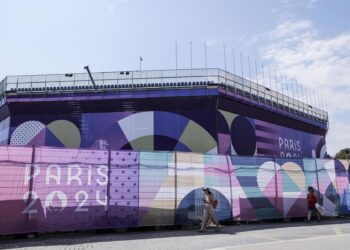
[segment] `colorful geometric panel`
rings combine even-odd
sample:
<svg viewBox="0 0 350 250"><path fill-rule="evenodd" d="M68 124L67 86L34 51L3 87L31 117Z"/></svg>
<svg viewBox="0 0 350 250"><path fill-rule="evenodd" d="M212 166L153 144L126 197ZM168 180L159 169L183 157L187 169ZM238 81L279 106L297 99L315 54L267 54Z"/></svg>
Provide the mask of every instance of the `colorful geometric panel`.
<svg viewBox="0 0 350 250"><path fill-rule="evenodd" d="M202 127L198 124L192 121L189 121L189 122L181 136L179 140L182 143L188 147L192 152L205 153L216 151L217 153L217 145L215 139Z"/></svg>
<svg viewBox="0 0 350 250"><path fill-rule="evenodd" d="M81 139L80 132L78 128L71 122L66 120L56 120L47 125L47 129L59 140L64 147L76 148L80 147Z"/></svg>
<svg viewBox="0 0 350 250"><path fill-rule="evenodd" d="M46 128L46 126L42 123L38 121L27 121L18 126L14 131L11 136L10 143L12 145L28 145L40 132Z"/></svg>

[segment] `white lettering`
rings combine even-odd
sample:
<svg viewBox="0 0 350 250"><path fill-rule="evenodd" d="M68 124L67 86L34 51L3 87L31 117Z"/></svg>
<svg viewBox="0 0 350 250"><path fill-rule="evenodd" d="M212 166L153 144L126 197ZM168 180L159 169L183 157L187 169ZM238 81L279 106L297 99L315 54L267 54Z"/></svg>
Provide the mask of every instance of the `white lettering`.
<svg viewBox="0 0 350 250"><path fill-rule="evenodd" d="M72 165L68 165L68 170L67 185L71 185L72 181L74 180L78 182L78 185L82 185L82 182L80 178L81 172L82 172L80 166L78 164L74 164ZM72 169L76 169L77 171L78 172L74 175L72 175Z"/></svg>
<svg viewBox="0 0 350 250"><path fill-rule="evenodd" d="M79 201L78 207L73 211L78 212L86 212L88 211L88 207L83 207L86 203L88 199L88 193L84 191L80 191L75 194L75 199L78 203ZM80 196L82 196L82 200L81 201Z"/></svg>
<svg viewBox="0 0 350 250"><path fill-rule="evenodd" d="M45 207L49 210L53 212L62 212L67 205L68 201L66 194L61 191L52 191L51 193L47 195L45 202ZM60 203L59 205L54 204L54 201L56 197Z"/></svg>
<svg viewBox="0 0 350 250"><path fill-rule="evenodd" d="M35 177L39 175L40 171L40 167L36 164L26 164L25 169L24 184L27 185L30 181L30 180L35 178ZM34 168L33 175L31 175L31 167L33 167Z"/></svg>
<svg viewBox="0 0 350 250"><path fill-rule="evenodd" d="M96 191L96 199L97 203L104 206L105 207L105 211L107 211L108 207L107 209L107 195L104 196L104 199L106 200L102 201L100 199L100 191Z"/></svg>
<svg viewBox="0 0 350 250"><path fill-rule="evenodd" d="M52 180L56 181L56 185L60 185L61 171L61 170L60 166L56 164L51 164L53 165L49 165L46 172L46 185L50 185L50 179L54 179ZM51 175L51 169L55 168L53 169L55 169L56 175Z"/></svg>
<svg viewBox="0 0 350 250"><path fill-rule="evenodd" d="M90 164L88 167L88 183L86 184L91 185L92 175L92 168Z"/></svg>
<svg viewBox="0 0 350 250"><path fill-rule="evenodd" d="M283 145L283 138L280 137L278 138L279 142L279 148L281 149Z"/></svg>
<svg viewBox="0 0 350 250"><path fill-rule="evenodd" d="M102 181L99 179L96 180L99 185L107 185L108 182L107 169L108 171L107 166L103 165L99 166L97 170L98 174L102 177ZM106 171L104 172L101 171Z"/></svg>

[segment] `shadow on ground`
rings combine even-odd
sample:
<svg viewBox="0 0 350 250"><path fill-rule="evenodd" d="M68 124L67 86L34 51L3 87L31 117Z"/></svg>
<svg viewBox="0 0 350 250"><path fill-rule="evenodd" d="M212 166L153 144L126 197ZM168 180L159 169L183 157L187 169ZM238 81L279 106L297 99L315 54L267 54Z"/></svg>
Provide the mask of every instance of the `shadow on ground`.
<svg viewBox="0 0 350 250"><path fill-rule="evenodd" d="M209 228L206 232L202 233L197 232L198 226L189 226L177 227L173 226L169 227L156 227L134 228L126 230L112 230L114 229L91 231L80 231L65 233L51 233L34 235L36 237L28 240L27 235L15 236L6 236L0 237L0 249L16 249L22 247L31 247L58 246L70 246L103 242L119 241L140 240L179 237L207 235L223 234L232 235L243 232L292 227L305 227L306 223L302 221L283 222L279 221L265 221L261 222L250 222L231 225L224 225L220 232L216 232L213 228ZM321 221L321 225L328 225L344 224L350 222L350 218L336 218L332 219L326 219ZM320 224L314 221L307 226L319 226Z"/></svg>

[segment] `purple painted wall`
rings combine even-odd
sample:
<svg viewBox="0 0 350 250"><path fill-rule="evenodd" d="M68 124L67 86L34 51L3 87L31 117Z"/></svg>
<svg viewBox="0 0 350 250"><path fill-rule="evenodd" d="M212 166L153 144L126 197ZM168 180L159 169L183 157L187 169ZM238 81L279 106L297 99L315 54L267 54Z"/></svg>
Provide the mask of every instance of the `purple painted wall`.
<svg viewBox="0 0 350 250"><path fill-rule="evenodd" d="M8 133L8 143L12 145L28 145L94 149L133 150L154 150L194 152L206 154L225 154L245 156L252 156L261 155L296 158L309 157L323 158L327 155L324 135L326 131L316 126L281 116L266 110L225 99L212 93L208 95L201 94L195 97L181 97L179 90L177 97L150 97L146 99L138 98L130 99L72 101L29 102L9 102L10 116L10 127Z"/></svg>

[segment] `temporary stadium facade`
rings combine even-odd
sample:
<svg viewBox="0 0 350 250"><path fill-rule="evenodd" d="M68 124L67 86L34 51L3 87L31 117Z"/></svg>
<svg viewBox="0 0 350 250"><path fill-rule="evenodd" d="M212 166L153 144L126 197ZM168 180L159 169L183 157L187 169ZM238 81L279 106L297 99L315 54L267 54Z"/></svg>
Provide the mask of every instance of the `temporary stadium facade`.
<svg viewBox="0 0 350 250"><path fill-rule="evenodd" d="M308 186L313 186L325 210L333 216L350 214L349 161L345 160L322 159L327 155L325 137L328 127L328 113L318 106L313 105L306 93L300 93L301 98L294 98L271 88L218 69L193 69L189 70L123 71L92 74L92 78L82 73L73 74L22 76L8 76L1 82L0 135L0 235L33 232L52 232L88 229L197 224L201 219L203 211L203 195L201 187L210 187L219 202L216 213L220 221L229 221L274 219L305 217L307 210L306 195Z"/></svg>
<svg viewBox="0 0 350 250"><path fill-rule="evenodd" d="M302 102L264 86L218 69L194 69L188 70L134 71L124 71L92 74L96 84L95 88L87 74L38 75L30 76L8 76L2 83L2 92L5 96L1 110L1 139L3 144L47 146L78 148L110 148L115 150L180 151L208 154L222 154L252 156L260 155L296 158L309 157L323 158L326 154L325 137L328 126L328 117L325 111Z"/></svg>

